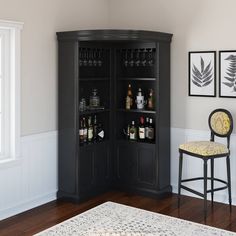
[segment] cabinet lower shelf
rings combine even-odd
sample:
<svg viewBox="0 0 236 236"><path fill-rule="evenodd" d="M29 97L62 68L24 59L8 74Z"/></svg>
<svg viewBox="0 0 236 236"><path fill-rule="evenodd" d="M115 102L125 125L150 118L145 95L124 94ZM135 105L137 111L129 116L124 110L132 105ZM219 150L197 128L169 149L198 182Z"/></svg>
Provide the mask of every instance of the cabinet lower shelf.
<svg viewBox="0 0 236 236"><path fill-rule="evenodd" d="M109 144L110 141L107 139L103 139L105 140L94 142L89 142L78 145L81 147L79 148L86 148L93 147L99 145L105 144Z"/></svg>
<svg viewBox="0 0 236 236"><path fill-rule="evenodd" d="M148 145L146 146L150 145L154 145L156 144L155 141L141 141L137 140L137 141L122 139L118 139L120 140L116 141L120 144L124 144L135 145L145 145L143 146Z"/></svg>

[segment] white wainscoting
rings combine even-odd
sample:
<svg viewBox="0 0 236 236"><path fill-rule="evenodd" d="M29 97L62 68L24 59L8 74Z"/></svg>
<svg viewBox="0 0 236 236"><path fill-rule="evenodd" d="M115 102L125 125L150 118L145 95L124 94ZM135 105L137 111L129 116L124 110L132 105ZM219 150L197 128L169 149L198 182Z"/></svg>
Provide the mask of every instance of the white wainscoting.
<svg viewBox="0 0 236 236"><path fill-rule="evenodd" d="M56 199L57 183L57 131L21 137L21 160L12 165L0 167L0 220L35 207ZM175 128L171 128L171 183L173 187L173 192L177 193L178 167L178 148L179 144L189 141L200 140L209 140L210 131L190 130ZM183 177L186 178L194 176L200 176L203 172L202 161L196 158L186 157L184 160L183 173ZM231 139L231 168L233 204L236 205L236 135L234 134ZM215 174L217 177L226 179L225 159L215 161ZM215 200L221 202L228 203L228 197L227 190L226 190L215 193ZM202 183L191 183L191 186L200 192L202 189ZM197 197L183 190L182 189L182 194Z"/></svg>
<svg viewBox="0 0 236 236"><path fill-rule="evenodd" d="M209 140L210 136L210 132L208 131L194 130L186 129L172 128L171 131L171 183L173 188L173 192L177 193L178 179L178 163L179 159L178 146L182 143L190 141L201 140ZM199 177L203 175L203 163L201 159L190 157L188 156L184 158L183 169L183 178ZM231 170L232 200L233 200L232 204L236 206L236 136L234 133L231 137ZM226 162L224 157L219 159L215 160L215 177L227 180L226 173ZM224 203L228 203L228 194L227 190L223 190L215 193L215 201L223 202ZM198 181L196 182L191 182L186 186L190 186L194 188L198 191L202 192L203 188L203 181ZM182 194L197 197L197 196L181 189ZM226 143L224 139L217 138L216 141ZM217 184L215 186L221 186L223 185ZM210 167L208 172L210 175ZM210 199L210 193L208 195L209 199Z"/></svg>
<svg viewBox="0 0 236 236"><path fill-rule="evenodd" d="M26 136L21 137L21 155L20 160L13 164L0 166L0 220L11 216L35 207L56 199L57 183L57 132L55 131L45 133Z"/></svg>

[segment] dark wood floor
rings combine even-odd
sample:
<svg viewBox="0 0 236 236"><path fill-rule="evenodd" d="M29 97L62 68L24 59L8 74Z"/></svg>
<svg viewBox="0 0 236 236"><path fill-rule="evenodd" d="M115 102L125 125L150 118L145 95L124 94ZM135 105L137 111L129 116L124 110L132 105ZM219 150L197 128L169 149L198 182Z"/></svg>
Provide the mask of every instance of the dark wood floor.
<svg viewBox="0 0 236 236"><path fill-rule="evenodd" d="M175 217L224 229L236 232L236 207L234 206L231 213L230 213L228 205L218 203L214 203L213 210L211 207L211 202L208 203L208 216L206 222L204 222L203 207L203 201L199 199L190 197L183 196L181 202L181 208L177 209L177 196L174 194L163 199L159 199L159 200L121 192L110 192L92 199L84 203L76 204L59 201L54 201L44 205L20 214L0 222L0 236L32 235L45 229L61 222L69 218L107 201L111 201L132 206L151 211L156 212Z"/></svg>

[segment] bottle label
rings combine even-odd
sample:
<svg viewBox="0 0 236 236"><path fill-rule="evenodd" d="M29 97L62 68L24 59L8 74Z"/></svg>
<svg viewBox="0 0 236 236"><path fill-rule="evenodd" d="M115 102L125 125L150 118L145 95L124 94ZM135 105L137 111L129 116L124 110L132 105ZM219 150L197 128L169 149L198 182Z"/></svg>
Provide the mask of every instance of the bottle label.
<svg viewBox="0 0 236 236"><path fill-rule="evenodd" d="M87 134L87 129L84 129L83 131L84 141L86 142L87 141L87 137L88 133Z"/></svg>
<svg viewBox="0 0 236 236"><path fill-rule="evenodd" d="M139 128L139 139L145 139L145 128Z"/></svg>
<svg viewBox="0 0 236 236"><path fill-rule="evenodd" d="M88 131L88 140L92 140L93 136L93 131L94 130L90 129Z"/></svg>
<svg viewBox="0 0 236 236"><path fill-rule="evenodd" d="M83 136L84 134L84 129L80 129L79 132L79 136Z"/></svg>
<svg viewBox="0 0 236 236"><path fill-rule="evenodd" d="M131 140L135 140L135 132L130 132L130 138Z"/></svg>
<svg viewBox="0 0 236 236"><path fill-rule="evenodd" d="M129 96L127 96L126 99L126 109L130 109L131 107L131 100Z"/></svg>
<svg viewBox="0 0 236 236"><path fill-rule="evenodd" d="M153 140L154 138L154 128L150 128L149 126L148 137L148 139Z"/></svg>
<svg viewBox="0 0 236 236"><path fill-rule="evenodd" d="M146 127L145 130L145 138L148 138L149 128L150 127Z"/></svg>

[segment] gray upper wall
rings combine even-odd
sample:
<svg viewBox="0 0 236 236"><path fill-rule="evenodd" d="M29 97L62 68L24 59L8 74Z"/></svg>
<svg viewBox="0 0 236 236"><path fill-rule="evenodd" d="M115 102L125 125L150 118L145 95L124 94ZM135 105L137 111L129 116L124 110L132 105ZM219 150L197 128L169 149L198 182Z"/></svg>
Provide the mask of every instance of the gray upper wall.
<svg viewBox="0 0 236 236"><path fill-rule="evenodd" d="M52 0L48 1L44 0L39 1L25 0L11 0L7 1L0 0L0 19L25 22L22 34L21 82L21 134L25 135L49 131L57 129L57 49L56 32L61 31L104 28L149 30L173 33L171 49L171 126L179 128L202 129L208 129L207 122L208 115L214 108L223 107L231 110L236 118L236 99L216 98L188 97L188 51L195 50L217 50L236 49L234 24L236 20L236 0L230 0L225 1L219 0L118 0Z"/></svg>

